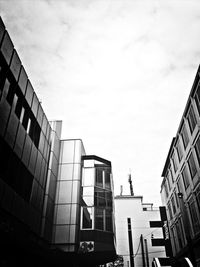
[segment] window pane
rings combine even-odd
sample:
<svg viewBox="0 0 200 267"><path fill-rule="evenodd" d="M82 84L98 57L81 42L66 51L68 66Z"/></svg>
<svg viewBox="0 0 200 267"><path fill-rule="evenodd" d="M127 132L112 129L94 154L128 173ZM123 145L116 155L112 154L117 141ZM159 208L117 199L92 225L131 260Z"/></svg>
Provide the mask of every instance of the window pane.
<svg viewBox="0 0 200 267"><path fill-rule="evenodd" d="M105 171L105 187L106 189L110 189L111 188L110 177L110 172Z"/></svg>
<svg viewBox="0 0 200 267"><path fill-rule="evenodd" d="M103 187L103 170L99 169L96 169L96 186L101 187Z"/></svg>
<svg viewBox="0 0 200 267"><path fill-rule="evenodd" d="M189 176L188 178L189 175L188 174L187 167L185 166L182 173L184 185L185 187L185 189L187 189L189 185Z"/></svg>
<svg viewBox="0 0 200 267"><path fill-rule="evenodd" d="M82 216L83 216L82 221L82 228L85 229L91 229L92 227L92 208L89 208L83 207L83 211Z"/></svg>
<svg viewBox="0 0 200 267"><path fill-rule="evenodd" d="M188 118L187 116L188 120L188 121L191 132L192 133L197 123L194 111L192 106L191 106L188 113Z"/></svg>
<svg viewBox="0 0 200 267"><path fill-rule="evenodd" d="M192 152L191 154L188 161L191 175L192 178L194 178L195 174L196 176L197 171L194 159Z"/></svg>
<svg viewBox="0 0 200 267"><path fill-rule="evenodd" d="M189 142L189 139L186 127L184 124L181 131L182 140L183 138L184 147L186 148Z"/></svg>
<svg viewBox="0 0 200 267"><path fill-rule="evenodd" d="M106 231L112 231L113 230L112 227L112 211L110 210L106 210Z"/></svg>
<svg viewBox="0 0 200 267"><path fill-rule="evenodd" d="M96 208L95 211L95 229L104 230L103 214L103 209L100 209Z"/></svg>

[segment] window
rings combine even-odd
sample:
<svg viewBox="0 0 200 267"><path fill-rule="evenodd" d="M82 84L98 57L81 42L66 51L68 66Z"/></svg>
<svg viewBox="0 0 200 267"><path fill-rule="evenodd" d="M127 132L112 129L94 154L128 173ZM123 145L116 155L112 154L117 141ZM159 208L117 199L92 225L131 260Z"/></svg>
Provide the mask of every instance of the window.
<svg viewBox="0 0 200 267"><path fill-rule="evenodd" d="M173 212L175 215L176 211L176 208L174 199L173 194L171 200Z"/></svg>
<svg viewBox="0 0 200 267"><path fill-rule="evenodd" d="M180 250L181 249L183 248L183 244L182 237L183 233L181 231L180 227L179 222L176 222L175 226L176 225L177 238Z"/></svg>
<svg viewBox="0 0 200 267"><path fill-rule="evenodd" d="M176 160L175 153L173 153L172 158L173 165L174 169L175 174L178 168L177 161Z"/></svg>
<svg viewBox="0 0 200 267"><path fill-rule="evenodd" d="M99 208L95 208L95 229L102 230L104 230L104 210Z"/></svg>
<svg viewBox="0 0 200 267"><path fill-rule="evenodd" d="M183 124L181 131L180 135L181 134L183 140L184 148L186 148L189 142L189 138L185 124Z"/></svg>
<svg viewBox="0 0 200 267"><path fill-rule="evenodd" d="M166 179L164 183L164 188L166 196L167 198L169 194L168 187Z"/></svg>
<svg viewBox="0 0 200 267"><path fill-rule="evenodd" d="M106 210L106 231L112 231L113 230L112 223L112 211L110 210Z"/></svg>
<svg viewBox="0 0 200 267"><path fill-rule="evenodd" d="M188 175L189 177L188 173L187 166L185 166L182 172L183 181L184 183L185 189L187 189L189 185L189 179Z"/></svg>
<svg viewBox="0 0 200 267"><path fill-rule="evenodd" d="M176 148L177 148L177 151L179 160L180 162L183 157L183 153L181 145L180 140L178 140Z"/></svg>
<svg viewBox="0 0 200 267"><path fill-rule="evenodd" d="M195 99L196 105L200 116L200 86L198 83L197 91L196 92Z"/></svg>
<svg viewBox="0 0 200 267"><path fill-rule="evenodd" d="M193 154L191 153L189 158L188 163L191 175L192 178L194 178L195 174L196 176L197 170L196 165L194 159Z"/></svg>
<svg viewBox="0 0 200 267"><path fill-rule="evenodd" d="M200 136L199 136L195 144L195 149L199 163L200 166Z"/></svg>
<svg viewBox="0 0 200 267"><path fill-rule="evenodd" d="M10 83L8 79L5 79L5 82L3 88L4 95L7 96L10 86Z"/></svg>
<svg viewBox="0 0 200 267"><path fill-rule="evenodd" d="M85 229L92 229L92 208L90 207L83 207L82 218L82 228Z"/></svg>
<svg viewBox="0 0 200 267"><path fill-rule="evenodd" d="M96 186L101 187L103 187L103 170L101 169L96 169Z"/></svg>
<svg viewBox="0 0 200 267"><path fill-rule="evenodd" d="M189 110L187 118L188 120L189 125L191 132L192 134L196 126L197 122L194 111L192 105L191 105Z"/></svg>
<svg viewBox="0 0 200 267"><path fill-rule="evenodd" d="M173 217L170 203L168 203L167 208L168 206L168 211L170 219L174 218Z"/></svg>
<svg viewBox="0 0 200 267"><path fill-rule="evenodd" d="M12 106L13 101L15 93L12 84L11 86L9 82L6 78L5 87L4 85L4 90L8 90L7 97L6 98L8 103ZM5 88L6 85L7 88Z"/></svg>
<svg viewBox="0 0 200 267"><path fill-rule="evenodd" d="M105 188L107 189L111 189L110 175L110 172L106 171L105 172Z"/></svg>
<svg viewBox="0 0 200 267"><path fill-rule="evenodd" d="M193 228L195 234L199 232L200 231L200 227L199 220L197 215L197 211L194 200L192 199L191 199L188 204L189 204L189 209L191 217Z"/></svg>

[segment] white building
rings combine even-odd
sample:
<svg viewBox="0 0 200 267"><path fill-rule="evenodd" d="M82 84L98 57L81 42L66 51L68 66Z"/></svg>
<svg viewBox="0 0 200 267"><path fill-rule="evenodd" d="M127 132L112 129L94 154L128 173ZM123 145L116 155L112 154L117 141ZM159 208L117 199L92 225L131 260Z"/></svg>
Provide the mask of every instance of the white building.
<svg viewBox="0 0 200 267"><path fill-rule="evenodd" d="M117 254L123 257L124 263L124 267L131 267L130 260L129 242L128 231L128 218L130 218L131 223L133 250L133 254L134 266L140 267L141 266L151 266L152 261L154 257L166 257L165 248L161 246L157 247L152 247L151 242L151 237L158 238L163 238L162 228L150 228L150 224L149 221L160 221L160 215L159 208L153 208L153 204L149 203L143 203L143 196L120 195L115 197L115 212L116 234ZM144 253L141 252L144 251Z"/></svg>

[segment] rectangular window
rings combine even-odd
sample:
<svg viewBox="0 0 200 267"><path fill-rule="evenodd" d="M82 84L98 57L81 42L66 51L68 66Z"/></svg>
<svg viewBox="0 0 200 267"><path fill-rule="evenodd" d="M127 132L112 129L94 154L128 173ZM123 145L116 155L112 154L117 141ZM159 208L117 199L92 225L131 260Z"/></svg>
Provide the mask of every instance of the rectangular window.
<svg viewBox="0 0 200 267"><path fill-rule="evenodd" d="M174 170L175 174L178 168L177 161L175 156L175 152L174 154L173 152L172 159Z"/></svg>
<svg viewBox="0 0 200 267"><path fill-rule="evenodd" d="M112 224L112 211L110 210L106 210L106 231L112 231L113 230L112 227L113 229Z"/></svg>
<svg viewBox="0 0 200 267"><path fill-rule="evenodd" d="M184 148L186 148L189 142L189 138L187 130L185 124L183 124L181 131L181 135L183 140Z"/></svg>
<svg viewBox="0 0 200 267"><path fill-rule="evenodd" d="M166 179L164 183L164 188L166 196L167 198L169 194L168 187Z"/></svg>
<svg viewBox="0 0 200 267"><path fill-rule="evenodd" d="M107 189L111 189L111 185L110 176L110 172L106 171L105 172L105 188Z"/></svg>
<svg viewBox="0 0 200 267"><path fill-rule="evenodd" d="M96 169L96 186L101 187L103 187L103 170L101 169Z"/></svg>
<svg viewBox="0 0 200 267"><path fill-rule="evenodd" d="M173 194L171 200L173 212L175 215L176 211L176 208L174 199Z"/></svg>
<svg viewBox="0 0 200 267"><path fill-rule="evenodd" d="M3 93L6 98L7 96L9 91L10 85L10 83L8 79L5 79L5 82L3 88Z"/></svg>
<svg viewBox="0 0 200 267"><path fill-rule="evenodd" d="M85 229L92 229L92 208L90 207L83 207L82 218L82 228Z"/></svg>
<svg viewBox="0 0 200 267"><path fill-rule="evenodd" d="M178 140L176 148L177 148L177 151L179 160L180 162L183 157L183 153L181 145L180 140Z"/></svg>
<svg viewBox="0 0 200 267"><path fill-rule="evenodd" d="M197 214L197 210L195 206L195 203L192 199L189 203L189 209L190 213L193 226L193 229L195 234L199 232L200 232L200 227L199 220Z"/></svg>
<svg viewBox="0 0 200 267"><path fill-rule="evenodd" d="M187 117L191 133L193 133L194 130L196 126L197 122L194 111L192 106L191 104Z"/></svg>
<svg viewBox="0 0 200 267"><path fill-rule="evenodd" d="M187 168L187 166L185 166L182 172L183 181L184 183L185 189L187 189L189 185L189 176Z"/></svg>
<svg viewBox="0 0 200 267"><path fill-rule="evenodd" d="M180 250L181 249L183 248L183 245L182 238L181 238L183 233L181 233L180 227L178 222L177 221L175 225L176 225L177 238Z"/></svg>
<svg viewBox="0 0 200 267"><path fill-rule="evenodd" d="M188 162L188 163L192 179L193 179L197 172L197 170L193 155L191 152Z"/></svg>
<svg viewBox="0 0 200 267"><path fill-rule="evenodd" d="M95 229L102 230L104 230L104 211L103 209L95 208Z"/></svg>
<svg viewBox="0 0 200 267"><path fill-rule="evenodd" d="M168 203L167 208L168 206L168 211L170 219L174 218L173 217L170 203Z"/></svg>
<svg viewBox="0 0 200 267"><path fill-rule="evenodd" d="M199 136L195 144L195 149L199 164L200 166L200 136Z"/></svg>

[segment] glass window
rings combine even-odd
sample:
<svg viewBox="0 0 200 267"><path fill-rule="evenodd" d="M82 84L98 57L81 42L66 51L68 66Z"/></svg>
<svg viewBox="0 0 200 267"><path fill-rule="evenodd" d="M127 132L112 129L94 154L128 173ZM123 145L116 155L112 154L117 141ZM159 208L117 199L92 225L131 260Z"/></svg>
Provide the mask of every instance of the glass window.
<svg viewBox="0 0 200 267"><path fill-rule="evenodd" d="M180 162L183 157L183 153L181 145L180 140L178 140L177 144L176 148L177 146L177 151L179 160Z"/></svg>
<svg viewBox="0 0 200 267"><path fill-rule="evenodd" d="M167 198L169 194L168 190L168 186L166 181L165 179L164 186L163 184L166 196Z"/></svg>
<svg viewBox="0 0 200 267"><path fill-rule="evenodd" d="M110 175L110 172L106 171L105 172L105 188L107 189L111 189Z"/></svg>
<svg viewBox="0 0 200 267"><path fill-rule="evenodd" d="M183 233L181 233L180 227L178 222L177 221L175 225L176 225L177 238L180 250L181 249L183 248L183 244L182 240L181 236L182 238Z"/></svg>
<svg viewBox="0 0 200 267"><path fill-rule="evenodd" d="M94 184L94 168L84 168L83 173L83 186L93 186Z"/></svg>
<svg viewBox="0 0 200 267"><path fill-rule="evenodd" d="M193 226L193 229L195 234L199 232L200 231L200 227L199 220L197 214L197 210L195 205L195 201L194 203L193 198L189 203L189 209L190 213Z"/></svg>
<svg viewBox="0 0 200 267"><path fill-rule="evenodd" d="M192 178L194 178L195 174L196 176L197 170L196 165L194 159L193 154L191 153L189 158L188 163L191 175Z"/></svg>
<svg viewBox="0 0 200 267"><path fill-rule="evenodd" d="M183 181L184 183L185 189L187 189L189 185L189 176L187 168L187 166L185 166L182 172Z"/></svg>
<svg viewBox="0 0 200 267"><path fill-rule="evenodd" d="M175 215L176 211L176 208L174 199L173 194L171 200L173 212Z"/></svg>
<svg viewBox="0 0 200 267"><path fill-rule="evenodd" d="M82 228L85 229L92 229L92 208L90 207L83 207L82 218Z"/></svg>
<svg viewBox="0 0 200 267"><path fill-rule="evenodd" d="M195 149L199 164L200 166L200 138L199 136L195 144Z"/></svg>
<svg viewBox="0 0 200 267"><path fill-rule="evenodd" d="M170 203L168 203L167 208L168 206L168 211L170 219L174 218L173 217Z"/></svg>
<svg viewBox="0 0 200 267"><path fill-rule="evenodd" d="M181 131L181 135L183 140L184 148L186 148L189 142L189 139L187 131L185 124L183 124Z"/></svg>
<svg viewBox="0 0 200 267"><path fill-rule="evenodd" d="M112 227L113 229L112 224L112 211L110 210L106 210L106 231L112 231L113 230Z"/></svg>
<svg viewBox="0 0 200 267"><path fill-rule="evenodd" d="M178 168L177 161L176 160L175 153L173 153L172 158L173 165L174 169L175 174Z"/></svg>
<svg viewBox="0 0 200 267"><path fill-rule="evenodd" d="M104 230L104 211L103 209L95 208L95 229L102 230Z"/></svg>
<svg viewBox="0 0 200 267"><path fill-rule="evenodd" d="M103 170L101 169L96 169L96 186L101 187L103 187Z"/></svg>
<svg viewBox="0 0 200 267"><path fill-rule="evenodd" d="M95 198L94 196L95 200L95 206L101 207L105 207L106 206L105 191L103 190L101 190L97 188L95 188Z"/></svg>
<svg viewBox="0 0 200 267"><path fill-rule="evenodd" d="M194 130L196 126L197 122L194 111L192 106L191 104L187 117L188 121L191 132L191 134Z"/></svg>

